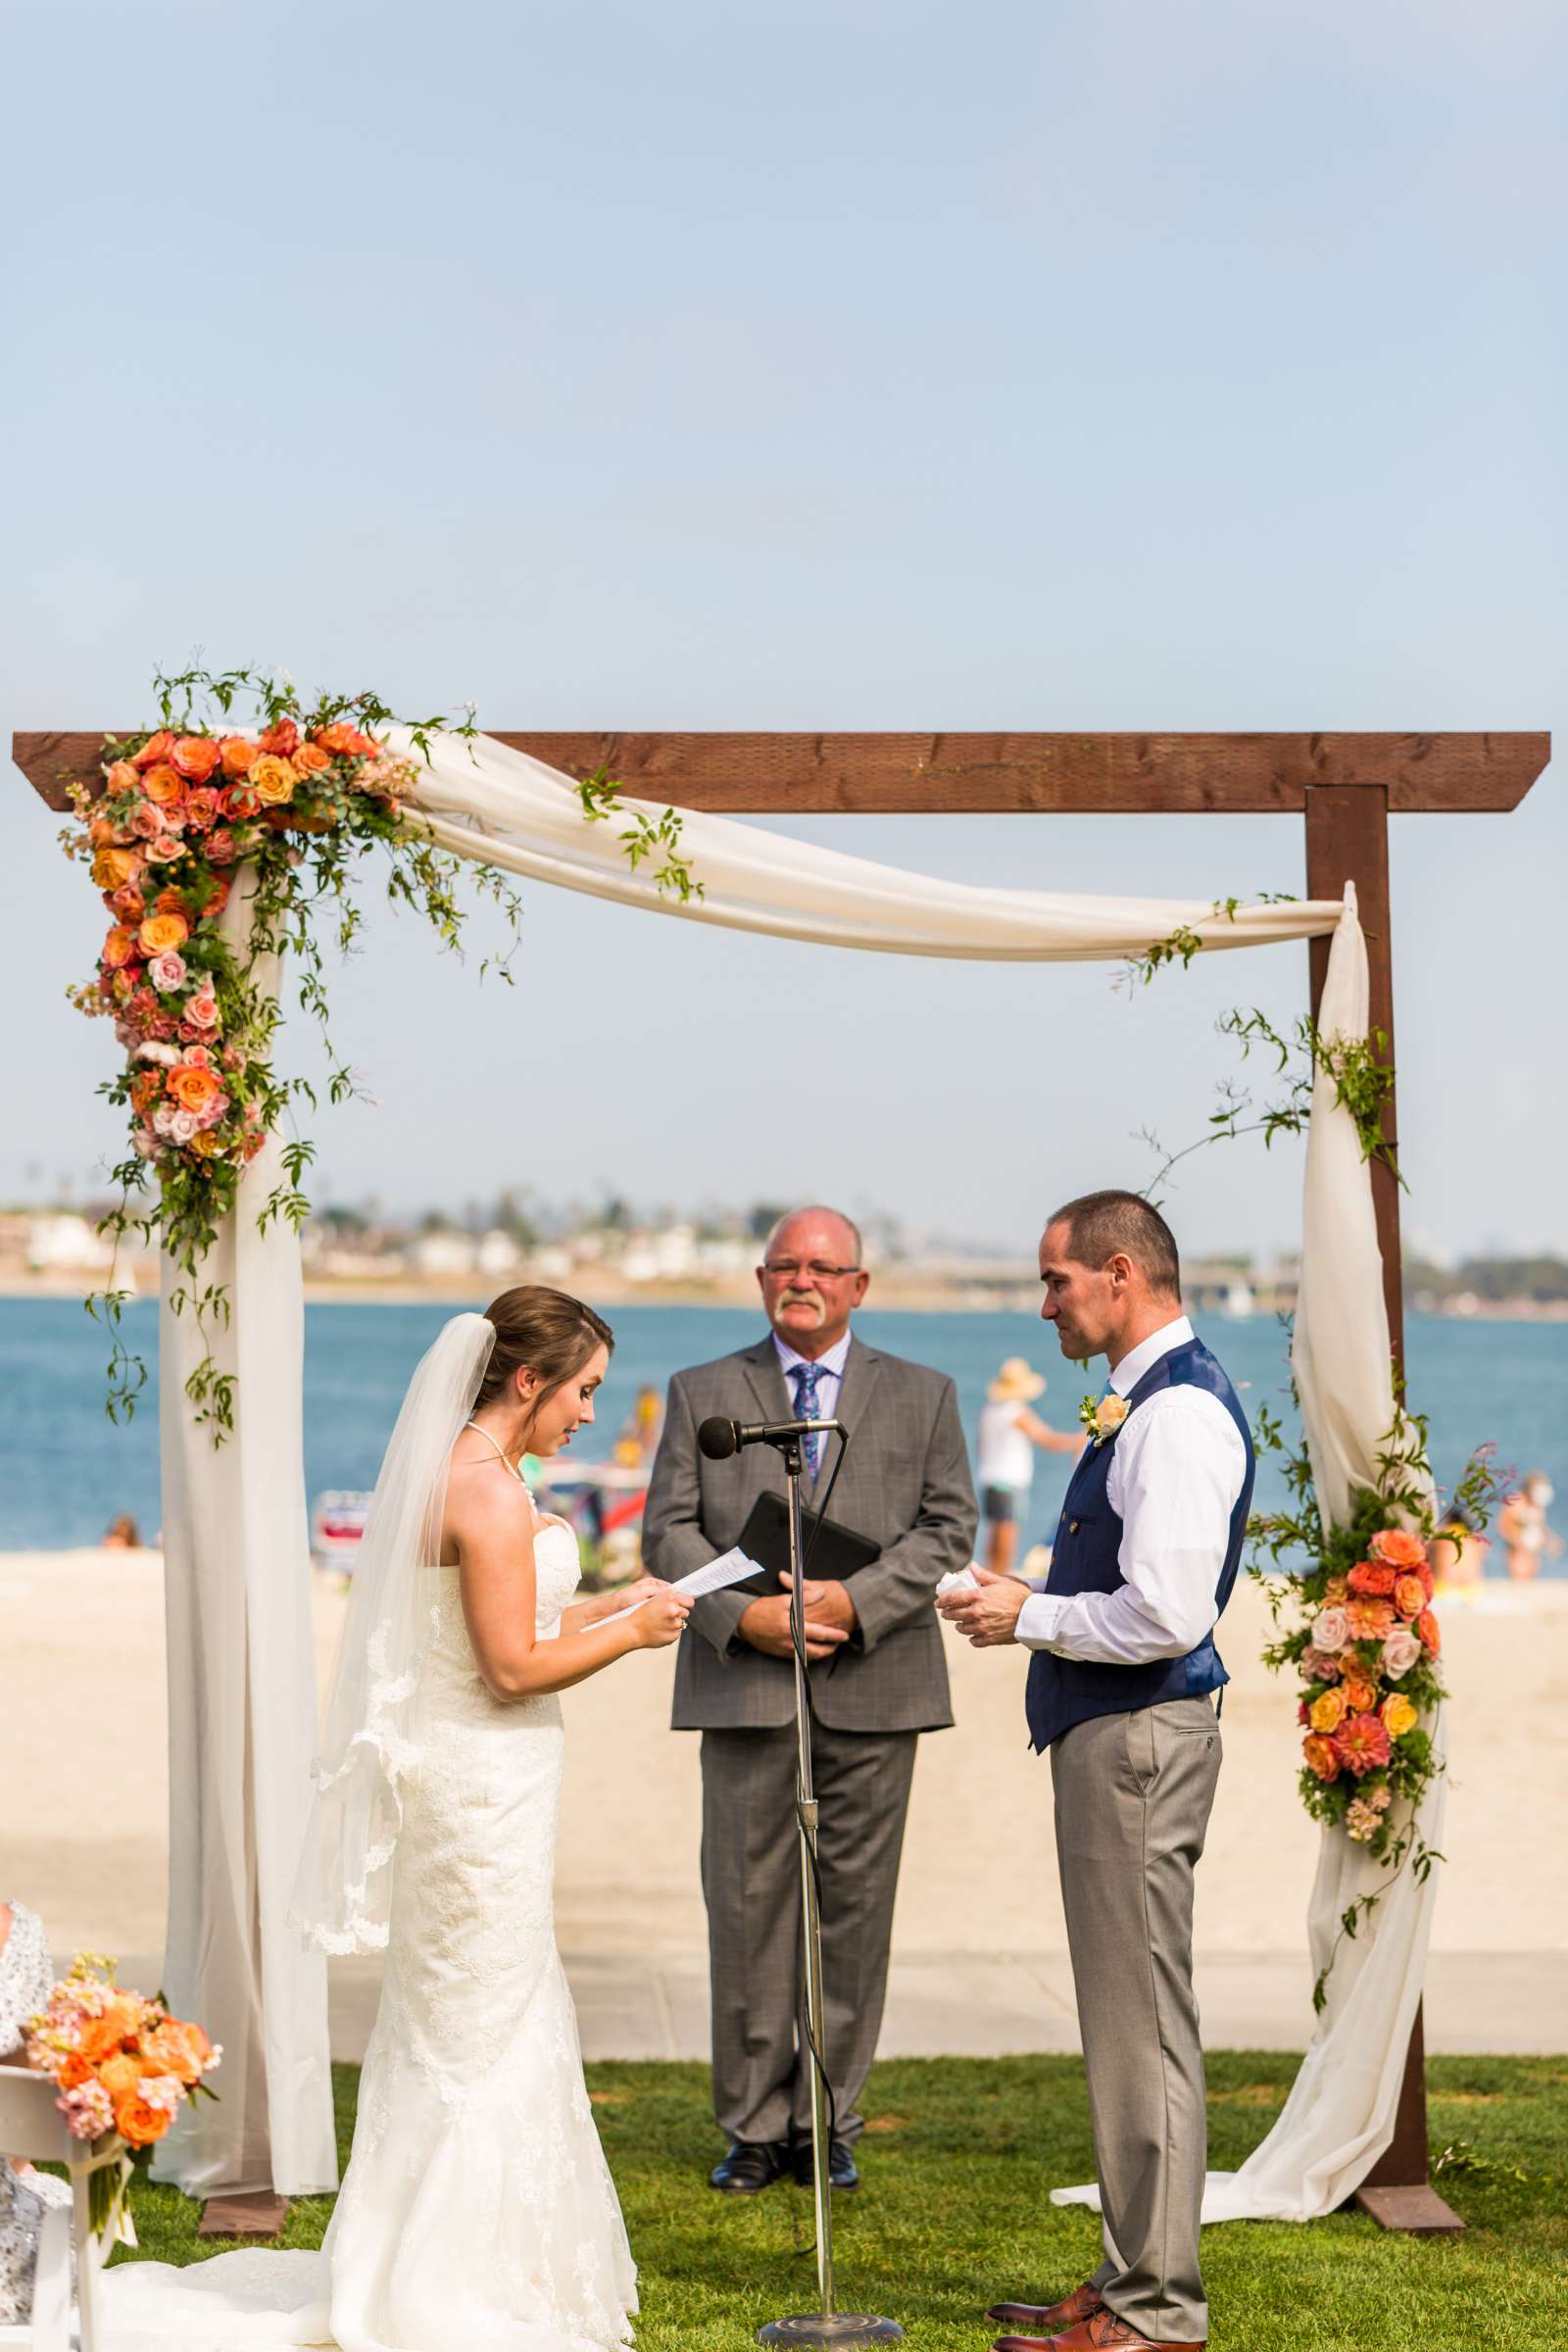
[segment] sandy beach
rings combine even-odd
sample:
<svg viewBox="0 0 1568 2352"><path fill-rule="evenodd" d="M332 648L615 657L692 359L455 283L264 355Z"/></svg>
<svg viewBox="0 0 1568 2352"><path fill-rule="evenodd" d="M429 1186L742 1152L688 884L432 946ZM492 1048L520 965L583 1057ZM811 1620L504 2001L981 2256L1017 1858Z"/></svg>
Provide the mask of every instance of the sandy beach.
<svg viewBox="0 0 1568 2352"><path fill-rule="evenodd" d="M162 1948L166 1893L167 1777L161 1558L155 1552L0 1554L0 1714L19 1774L0 1848L0 1888L41 1911L55 1946L152 1955ZM1446 1869L1436 1916L1433 1970L1450 1986L1441 2037L1451 2046L1494 2047L1504 1985L1559 1980L1568 1935L1568 1875L1561 1863L1561 1810L1568 1764L1568 1583L1516 1591L1499 1585L1443 1611L1452 1706ZM1052 1839L1049 1768L1024 1745L1021 1651L976 1653L949 1636L957 1728L922 1741L895 1925L895 1952L905 1985L989 1981L1000 1959L1019 1960L1060 1986L1065 1944ZM661 1973L689 2000L699 1993L707 1930L698 1883L699 1741L665 1729L673 1652L640 1654L566 1695L568 1761L558 1887L558 1933L580 1984ZM1279 1977L1304 2038L1309 2023L1302 1925L1318 1841L1294 1790L1298 1734L1287 1689L1257 1663L1268 1620L1258 1592L1244 1584L1226 1617L1221 1645L1234 1679L1222 1714L1226 1760L1200 1884L1197 1936L1200 1976L1239 1986ZM318 1680L323 1678L342 1617L342 1592L318 1577L314 1595ZM687 2046L699 2027L689 2021L670 2045Z"/></svg>

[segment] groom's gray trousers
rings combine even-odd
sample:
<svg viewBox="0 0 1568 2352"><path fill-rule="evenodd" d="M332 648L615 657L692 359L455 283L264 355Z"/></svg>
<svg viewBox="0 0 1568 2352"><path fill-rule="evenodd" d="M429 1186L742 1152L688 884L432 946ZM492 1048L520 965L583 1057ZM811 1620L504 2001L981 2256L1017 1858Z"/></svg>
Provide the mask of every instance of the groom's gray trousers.
<svg viewBox="0 0 1568 2352"><path fill-rule="evenodd" d="M1207 2161L1203 2065L1192 1973L1193 1874L1203 1847L1221 1758L1220 1731L1209 1699L1200 1696L1081 1722L1051 1744L1059 1873L1084 2052L1103 2224L1104 2260L1094 2280L1110 2308L1152 2340L1194 2344L1207 2337L1207 2308L1199 2265L1200 2215Z"/></svg>

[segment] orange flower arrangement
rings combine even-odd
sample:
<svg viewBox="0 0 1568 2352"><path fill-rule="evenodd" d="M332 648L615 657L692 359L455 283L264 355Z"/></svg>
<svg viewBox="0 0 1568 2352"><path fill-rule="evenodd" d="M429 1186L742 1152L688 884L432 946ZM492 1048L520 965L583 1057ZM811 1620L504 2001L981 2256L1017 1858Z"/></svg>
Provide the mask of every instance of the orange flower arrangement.
<svg viewBox="0 0 1568 2352"><path fill-rule="evenodd" d="M162 2002L114 1984L114 1962L97 1954L78 1953L67 1978L53 1986L44 2010L30 2020L25 2052L28 2066L52 2079L60 2092L56 2102L74 2136L103 2146L114 2133L138 2156L165 2136L187 2098L215 2095L205 2081L222 2057L200 2027L173 2018ZM123 2193L128 2164L116 2177L109 2169L89 2175L93 2229L102 2232Z"/></svg>

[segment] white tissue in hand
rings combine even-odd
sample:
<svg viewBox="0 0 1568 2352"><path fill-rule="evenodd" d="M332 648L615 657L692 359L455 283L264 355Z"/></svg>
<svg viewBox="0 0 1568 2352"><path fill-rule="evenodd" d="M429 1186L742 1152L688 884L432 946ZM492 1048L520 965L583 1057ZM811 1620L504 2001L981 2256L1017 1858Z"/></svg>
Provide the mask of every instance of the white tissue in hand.
<svg viewBox="0 0 1568 2352"><path fill-rule="evenodd" d="M956 1572L946 1572L935 1587L935 1596L940 1597L955 1591L976 1591L981 1589L972 1565Z"/></svg>

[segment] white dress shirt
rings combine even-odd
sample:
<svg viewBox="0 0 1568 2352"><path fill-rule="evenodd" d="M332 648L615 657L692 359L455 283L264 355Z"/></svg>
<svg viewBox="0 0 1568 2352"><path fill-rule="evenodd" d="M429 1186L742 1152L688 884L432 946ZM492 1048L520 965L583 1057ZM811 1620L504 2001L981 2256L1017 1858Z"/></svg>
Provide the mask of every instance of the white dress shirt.
<svg viewBox="0 0 1568 2352"><path fill-rule="evenodd" d="M774 1330L771 1336L786 1377L786 1385L793 1412L796 1393L794 1375L798 1366L815 1370L818 1375L818 1406L813 1418L835 1420L838 1416L838 1399L851 1344L851 1334L847 1331L838 1343L820 1358L809 1359L800 1354Z"/></svg>
<svg viewBox="0 0 1568 2352"><path fill-rule="evenodd" d="M1246 1477L1246 1451L1240 1433L1223 1403L1207 1391L1184 1383L1160 1389L1132 1411L1116 1435L1106 1485L1107 1502L1124 1526L1117 1560L1125 1584L1109 1593L1097 1592L1068 1595L1034 1592L1019 1612L1015 1639L1027 1647L1093 1662L1132 1664L1186 1655L1203 1640L1217 1620L1216 1590L1229 1540L1229 1522ZM1180 1316L1133 1348L1111 1372L1110 1389L1125 1397L1162 1355L1194 1339L1189 1319Z"/></svg>

